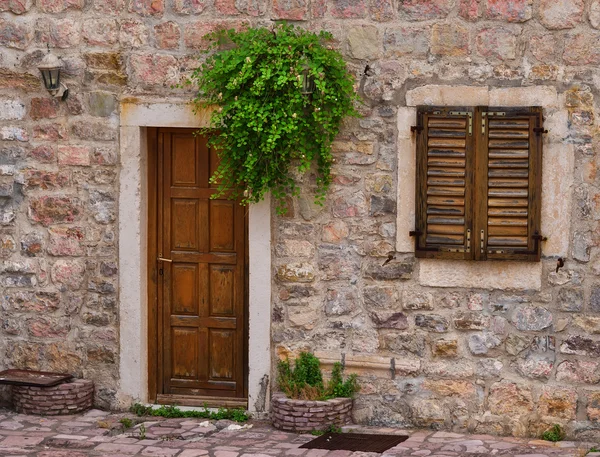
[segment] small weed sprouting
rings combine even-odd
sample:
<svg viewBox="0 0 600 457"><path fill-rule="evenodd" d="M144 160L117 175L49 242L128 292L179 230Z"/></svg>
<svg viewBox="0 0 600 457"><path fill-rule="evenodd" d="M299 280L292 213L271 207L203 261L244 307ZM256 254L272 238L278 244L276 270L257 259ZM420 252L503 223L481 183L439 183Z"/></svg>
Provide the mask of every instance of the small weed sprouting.
<svg viewBox="0 0 600 457"><path fill-rule="evenodd" d="M598 448L594 446L595 447L593 447L587 451L586 455L594 452L600 452L600 448Z"/></svg>
<svg viewBox="0 0 600 457"><path fill-rule="evenodd" d="M133 425L133 421L129 418L123 418L119 421L122 425L124 430L131 428Z"/></svg>
<svg viewBox="0 0 600 457"><path fill-rule="evenodd" d="M541 439L552 442L556 442L561 441L565 438L565 432L559 424L555 424L541 435Z"/></svg>
<svg viewBox="0 0 600 457"><path fill-rule="evenodd" d="M141 423L139 427L139 438L140 440L144 440L146 437L146 428L144 423Z"/></svg>
<svg viewBox="0 0 600 457"><path fill-rule="evenodd" d="M137 403L131 407L130 411L139 416L158 416L168 418L199 418L215 420L227 419L237 422L248 422L249 416L243 408L220 408L215 412L211 411L205 406L203 410L182 411L174 405L161 406L155 409L149 406L145 406Z"/></svg>
<svg viewBox="0 0 600 457"><path fill-rule="evenodd" d="M327 429L323 430L315 430L311 431L311 434L315 436L321 436L327 433L331 433L336 434L342 433L342 431L341 427L331 424Z"/></svg>

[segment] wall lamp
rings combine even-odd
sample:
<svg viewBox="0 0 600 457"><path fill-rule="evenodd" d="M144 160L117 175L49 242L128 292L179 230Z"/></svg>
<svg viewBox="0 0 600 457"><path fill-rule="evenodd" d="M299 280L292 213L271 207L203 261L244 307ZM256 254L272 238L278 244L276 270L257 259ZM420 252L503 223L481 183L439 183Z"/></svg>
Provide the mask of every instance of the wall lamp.
<svg viewBox="0 0 600 457"><path fill-rule="evenodd" d="M67 86L60 82L60 76L62 65L59 59L53 54L49 52L43 59L39 65L38 68L41 72L45 87L54 98L60 96L63 101L68 97L69 90Z"/></svg>

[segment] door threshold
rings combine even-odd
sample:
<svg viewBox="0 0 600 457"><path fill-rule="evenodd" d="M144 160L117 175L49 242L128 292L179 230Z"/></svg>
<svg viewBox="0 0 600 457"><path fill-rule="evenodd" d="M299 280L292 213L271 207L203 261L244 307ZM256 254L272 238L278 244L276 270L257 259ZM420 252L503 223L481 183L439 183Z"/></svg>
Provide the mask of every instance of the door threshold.
<svg viewBox="0 0 600 457"><path fill-rule="evenodd" d="M179 406L200 407L217 408L221 407L230 408L248 408L248 401L249 400L229 397L210 397L164 394L158 394L156 398L156 403L161 404Z"/></svg>

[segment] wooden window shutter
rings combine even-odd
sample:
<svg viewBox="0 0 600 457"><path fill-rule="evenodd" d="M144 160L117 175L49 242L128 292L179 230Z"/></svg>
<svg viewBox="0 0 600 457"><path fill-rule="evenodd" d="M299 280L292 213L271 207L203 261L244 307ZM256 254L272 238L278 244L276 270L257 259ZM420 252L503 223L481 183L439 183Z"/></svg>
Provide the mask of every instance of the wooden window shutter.
<svg viewBox="0 0 600 457"><path fill-rule="evenodd" d="M413 234L416 238L416 256L423 258L472 259L471 233L473 209L473 180L474 162L473 133L473 108L453 107L430 107L422 106L418 108L417 143L417 182L416 229Z"/></svg>
<svg viewBox="0 0 600 457"><path fill-rule="evenodd" d="M541 252L541 179L542 157L542 107L529 108L480 108L476 109L475 136L476 155L475 226L474 241L477 245L474 255L476 259L494 259L540 261Z"/></svg>

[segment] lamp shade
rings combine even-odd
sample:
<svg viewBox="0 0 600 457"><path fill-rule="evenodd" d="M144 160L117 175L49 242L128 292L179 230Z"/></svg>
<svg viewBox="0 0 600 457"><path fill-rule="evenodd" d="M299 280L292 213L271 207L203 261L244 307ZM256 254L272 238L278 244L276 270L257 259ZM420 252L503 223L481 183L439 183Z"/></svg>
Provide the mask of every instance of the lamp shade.
<svg viewBox="0 0 600 457"><path fill-rule="evenodd" d="M38 67L42 75L46 89L50 91L57 91L60 87L60 73L62 65L58 58L54 54L48 53L44 58Z"/></svg>
<svg viewBox="0 0 600 457"><path fill-rule="evenodd" d="M301 93L304 95L308 95L313 93L315 89L315 85L314 76L310 75L310 69L306 68L302 72L302 86Z"/></svg>

